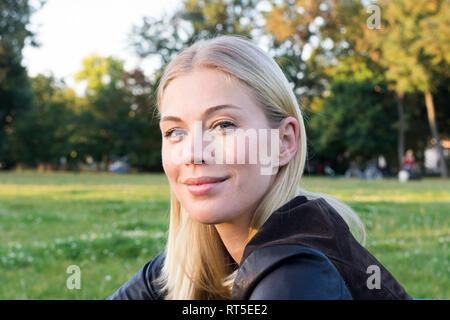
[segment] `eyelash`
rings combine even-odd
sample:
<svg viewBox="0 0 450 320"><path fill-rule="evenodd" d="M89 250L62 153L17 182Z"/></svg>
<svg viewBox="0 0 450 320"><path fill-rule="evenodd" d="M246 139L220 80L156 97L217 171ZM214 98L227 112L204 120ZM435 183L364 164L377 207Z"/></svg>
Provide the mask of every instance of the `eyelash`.
<svg viewBox="0 0 450 320"><path fill-rule="evenodd" d="M227 124L233 126L233 127L235 126L234 123L228 120L220 120L222 121L217 121L213 126L213 128L215 128L219 125ZM223 129L221 130L223 130L227 129L225 128Z"/></svg>
<svg viewBox="0 0 450 320"><path fill-rule="evenodd" d="M223 120L215 123L212 127L212 128L216 128L219 125L228 124L232 126L235 126L233 122L227 120ZM173 131L177 130L177 128L172 128L174 129L169 129L165 134L164 132L164 137L170 137ZM222 130L226 130L226 128L224 129L220 129Z"/></svg>

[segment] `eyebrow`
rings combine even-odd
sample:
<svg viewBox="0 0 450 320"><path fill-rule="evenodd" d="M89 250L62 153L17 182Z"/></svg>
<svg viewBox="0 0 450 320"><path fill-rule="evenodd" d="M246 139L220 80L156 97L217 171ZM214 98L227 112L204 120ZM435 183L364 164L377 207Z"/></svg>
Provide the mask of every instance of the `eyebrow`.
<svg viewBox="0 0 450 320"><path fill-rule="evenodd" d="M219 111L220 110L228 108L237 109L239 110L240 108L234 105L230 104L221 104L223 105L219 105L208 108L203 114L204 117L210 116L212 114ZM184 121L180 118L175 116L163 116L160 122L167 121L175 121L180 122Z"/></svg>

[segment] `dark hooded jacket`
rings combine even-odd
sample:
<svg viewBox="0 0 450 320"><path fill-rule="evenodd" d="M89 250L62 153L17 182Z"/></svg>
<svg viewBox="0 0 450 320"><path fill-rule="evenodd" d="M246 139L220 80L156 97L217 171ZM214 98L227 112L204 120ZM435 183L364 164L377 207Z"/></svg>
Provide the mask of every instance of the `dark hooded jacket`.
<svg viewBox="0 0 450 320"><path fill-rule="evenodd" d="M388 270L353 237L345 221L325 199L308 200L303 196L297 196L274 212L267 220L246 246L238 270L232 291L232 299L241 300L264 299L268 300L281 299L293 300L308 299L412 299ZM164 251L149 262L113 294L107 299L162 299L164 295L152 281L159 275L164 258Z"/></svg>

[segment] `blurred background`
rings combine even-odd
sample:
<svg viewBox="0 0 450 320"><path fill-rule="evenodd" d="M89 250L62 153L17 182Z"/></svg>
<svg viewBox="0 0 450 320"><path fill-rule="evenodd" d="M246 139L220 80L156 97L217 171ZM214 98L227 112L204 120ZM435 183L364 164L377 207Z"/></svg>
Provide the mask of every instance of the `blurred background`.
<svg viewBox="0 0 450 320"><path fill-rule="evenodd" d="M250 38L274 58L286 74L301 105L308 137L308 159L301 185L312 191L329 193L350 205L361 216L368 235L366 246L415 298L450 299L450 250L450 183L448 176L450 141L450 2L446 0L365 1L361 0L182 0L158 1L130 0L0 0L0 299L98 299L108 296L135 273L144 263L163 250L168 222L169 188L161 166L161 135L155 114L156 88L165 66L177 53L197 40L224 34L239 34ZM74 264L81 268L82 288L73 290L66 287L67 267Z"/></svg>

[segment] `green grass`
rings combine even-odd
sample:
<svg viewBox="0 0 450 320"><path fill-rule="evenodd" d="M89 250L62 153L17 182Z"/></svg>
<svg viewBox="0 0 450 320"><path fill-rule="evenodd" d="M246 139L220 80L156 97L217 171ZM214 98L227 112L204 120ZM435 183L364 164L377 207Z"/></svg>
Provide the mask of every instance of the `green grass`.
<svg viewBox="0 0 450 320"><path fill-rule="evenodd" d="M133 275L149 260L163 250L169 218L169 185L164 174L143 174L123 175L92 173L26 173L0 173L0 299L100 299L110 295ZM450 299L450 249L450 180L428 179L401 184L394 180L373 181L304 177L301 184L308 190L330 194L350 205L361 217L367 232L367 248L399 281L411 296L418 298ZM81 290L70 290L66 288L67 267L74 264L81 268Z"/></svg>

